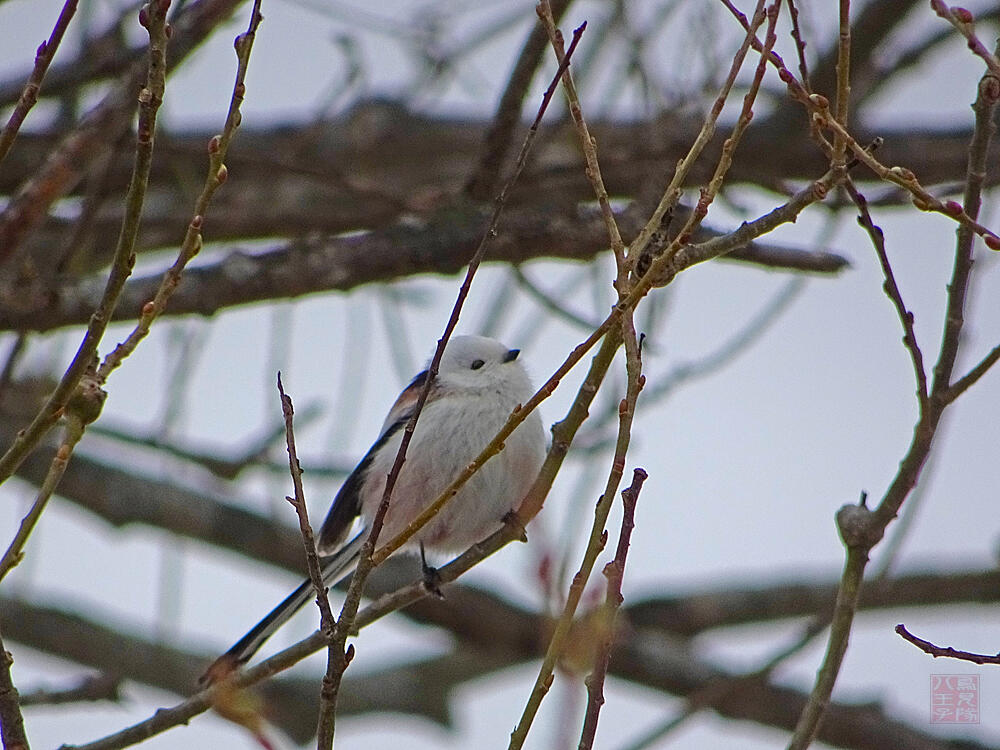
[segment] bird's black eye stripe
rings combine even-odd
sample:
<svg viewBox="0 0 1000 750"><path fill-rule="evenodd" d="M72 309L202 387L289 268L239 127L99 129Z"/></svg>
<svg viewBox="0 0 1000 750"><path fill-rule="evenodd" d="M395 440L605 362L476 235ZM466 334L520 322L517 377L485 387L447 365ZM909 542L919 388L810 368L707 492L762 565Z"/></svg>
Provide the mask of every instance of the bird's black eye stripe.
<svg viewBox="0 0 1000 750"><path fill-rule="evenodd" d="M476 359L470 365L471 369L476 370L481 368L485 364L484 360L480 359Z"/></svg>

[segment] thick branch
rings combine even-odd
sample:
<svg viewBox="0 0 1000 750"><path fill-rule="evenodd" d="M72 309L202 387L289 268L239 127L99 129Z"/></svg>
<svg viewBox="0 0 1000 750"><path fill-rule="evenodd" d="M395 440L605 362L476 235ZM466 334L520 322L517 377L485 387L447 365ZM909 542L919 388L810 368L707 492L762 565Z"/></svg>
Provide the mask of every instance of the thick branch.
<svg viewBox="0 0 1000 750"><path fill-rule="evenodd" d="M531 640L519 639L520 628L494 628L485 650L466 642L447 657L345 679L339 711L348 714L393 711L417 714L447 724L449 714L447 700L454 685L538 655L545 642L539 630ZM183 695L188 694L206 657L149 642L56 609L35 606L16 599L0 597L0 605L16 625L8 634L20 642L86 665L113 656L121 672L139 681ZM652 633L636 632L614 650L611 662L611 674L676 695L692 695L729 676L695 658L685 646ZM910 750L944 750L955 746L888 717L877 705L832 703L818 738L834 746L867 750L904 746ZM789 729L805 700L805 694L762 681L739 684L718 696L712 707L723 716ZM299 743L309 740L315 720L313 680L279 678L261 685L271 719ZM428 691L414 690L413 685L427 683L434 687ZM966 750L985 747L970 741L962 746Z"/></svg>
<svg viewBox="0 0 1000 750"><path fill-rule="evenodd" d="M191 314L211 315L227 307L259 301L291 298L324 291L346 291L368 283L386 282L421 273L458 274L480 242L484 220L484 207L465 204L442 210L420 222L404 221L371 233L332 237L306 237L263 252L232 251L215 262L187 270L182 284L173 295L164 315ZM604 225L597 213L580 216L576 209L564 212L527 207L509 211L502 230L494 240L486 259L515 264L538 258L561 258L589 260L608 247ZM46 307L26 309L0 306L0 329L46 330L83 323L89 317L97 290L91 278L62 287ZM842 256L822 250L815 252L753 242L730 252L726 258L772 268L828 273L842 270L848 263ZM122 319L134 319L159 286L160 273L134 279L126 287L116 314ZM635 206L616 213L620 228L630 236L641 226L641 211Z"/></svg>

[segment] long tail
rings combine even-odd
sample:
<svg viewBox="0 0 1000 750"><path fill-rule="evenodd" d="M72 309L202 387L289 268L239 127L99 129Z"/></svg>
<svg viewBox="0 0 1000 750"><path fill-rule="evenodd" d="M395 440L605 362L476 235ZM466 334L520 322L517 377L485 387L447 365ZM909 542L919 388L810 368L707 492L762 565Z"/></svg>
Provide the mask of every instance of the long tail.
<svg viewBox="0 0 1000 750"><path fill-rule="evenodd" d="M250 660L268 638L315 596L312 582L307 579L224 654L213 662L200 679L200 684L209 684L229 673L234 669ZM362 531L335 553L321 560L324 585L332 586L354 571L367 533Z"/></svg>

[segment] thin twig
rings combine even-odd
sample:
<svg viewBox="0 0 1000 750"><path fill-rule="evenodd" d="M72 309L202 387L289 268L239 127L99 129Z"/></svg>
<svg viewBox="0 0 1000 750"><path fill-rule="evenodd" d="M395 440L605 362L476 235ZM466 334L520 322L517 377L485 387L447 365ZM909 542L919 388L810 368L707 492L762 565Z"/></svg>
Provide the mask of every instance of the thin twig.
<svg viewBox="0 0 1000 750"><path fill-rule="evenodd" d="M279 371L277 382L285 425L285 431L290 473L294 488L294 497L285 497L295 508L305 551L308 571L316 596L316 601L320 611L320 630L329 639L327 675L328 680L339 661L337 657L332 638L336 621L330 606L327 587L324 581L313 532L309 519L302 481L302 471L296 451L293 428L294 408L290 397L285 394ZM332 747L333 736L325 733L325 729L328 725L327 716L336 706L326 700L326 691L321 689L317 738L319 750Z"/></svg>
<svg viewBox="0 0 1000 750"><path fill-rule="evenodd" d="M973 137L970 145L964 205L959 208L968 221L962 221L958 232L953 270L948 286L943 338L925 408L921 409L910 443L894 477L877 507L870 511L863 493L859 504L843 506L837 513L837 525L847 552L824 659L789 746L790 750L805 750L814 740L840 671L858 604L870 551L881 541L887 527L897 516L902 505L916 485L928 457L944 411L948 405L949 382L959 347L964 320L965 299L972 267L973 227L979 208L988 146L993 131L992 115L1000 95L1000 81L988 71L980 81L974 109L976 117Z"/></svg>
<svg viewBox="0 0 1000 750"><path fill-rule="evenodd" d="M850 0L839 0L839 28L836 70L837 77L836 102L836 120L846 130L848 126L850 87L851 39L850 12ZM846 162L846 144L841 136L836 135L833 146L833 159L831 165L834 169L843 168Z"/></svg>
<svg viewBox="0 0 1000 750"><path fill-rule="evenodd" d="M970 226L959 226L954 269L948 288L948 301L940 355L935 369L932 390L934 394L947 399L952 374L957 356L962 326L964 321L963 312L969 277L971 273L974 238ZM964 212L973 220L978 218L986 176L990 143L996 131L994 115L1000 96L1000 78L988 72L979 82L977 98L973 106L975 116L973 135L969 149L966 183L963 199Z"/></svg>
<svg viewBox="0 0 1000 750"><path fill-rule="evenodd" d="M247 31L235 38L235 49L238 60L236 77L225 124L221 134L213 137L208 144L209 164L207 176L201 193L196 201L192 219L188 225L184 239L175 261L165 273L153 298L143 306L135 327L128 337L106 356L97 373L103 382L130 355L149 332L151 325L167 306L170 297L179 285L181 276L188 262L197 255L202 246L202 228L206 212L216 191L224 184L228 177L228 170L224 162L231 142L242 119L240 110L245 94L245 81L250 55L258 27L263 19L260 10L261 0L254 0Z"/></svg>
<svg viewBox="0 0 1000 750"><path fill-rule="evenodd" d="M639 348L632 319L634 308L627 308L621 316L621 332L611 330L605 340L605 347L612 346L616 349L618 341L625 341L627 355L626 360L629 378L626 397L621 405L618 444L604 493L597 505L591 535L580 569L571 586L562 612L553 631L540 669L519 721L511 735L509 749L514 750L522 747L538 709L551 684L552 674L572 625L576 609L597 558L604 546L606 520L624 469L636 399L642 386ZM620 306L631 289L629 275L629 262L601 175L596 149L596 143L589 132L571 75L568 69L563 75L563 84L586 161L586 173L600 206L616 263L617 272L615 284ZM548 3L542 0L537 7L538 14L547 31L558 61L563 65L567 57L563 52L562 33L557 29ZM578 36L578 30L574 34L574 44Z"/></svg>
<svg viewBox="0 0 1000 750"><path fill-rule="evenodd" d="M920 638L910 633L903 624L898 624L894 629L897 634L926 653L936 658L943 657L966 661L978 664L1000 665L1000 653L993 655L986 655L957 650L951 647L944 647L938 646L929 641Z"/></svg>
<svg viewBox="0 0 1000 750"><path fill-rule="evenodd" d="M84 433L87 425L99 416L106 395L91 374L81 381L80 390L66 407L64 435L33 503L0 561L0 581L22 561L24 548L28 540L64 473L74 450Z"/></svg>
<svg viewBox="0 0 1000 750"><path fill-rule="evenodd" d="M635 508L642 486L648 475L640 468L635 468L631 485L621 492L623 503L623 517L615 558L606 565L603 572L607 579L606 597L601 615L600 638L593 670L585 681L588 693L588 702L580 741L578 745L580 750L588 750L593 747L600 711L604 701L603 689L613 644L618 609L623 601L622 586L625 567L634 521Z"/></svg>
<svg viewBox="0 0 1000 750"><path fill-rule="evenodd" d="M0 135L0 163L6 157L27 115L36 102L43 79L68 26L78 6L78 0L65 0L63 7L47 41L42 42L36 52L34 67L16 105Z"/></svg>
<svg viewBox="0 0 1000 750"><path fill-rule="evenodd" d="M931 0L931 8L942 18L949 22L966 38L968 48L985 62L989 70L995 77L1000 78L1000 60L995 53L991 53L979 39L975 33L974 24L974 18L971 12L964 8L958 7L950 7L942 0Z"/></svg>
<svg viewBox="0 0 1000 750"><path fill-rule="evenodd" d="M0 637L0 740L5 750L28 750L29 746L23 722L20 697L11 676L10 669L13 663L13 659Z"/></svg>
<svg viewBox="0 0 1000 750"><path fill-rule="evenodd" d="M5 482L58 419L96 355L99 343L110 321L125 282L131 273L135 260L134 248L151 167L156 115L162 100L165 86L167 33L165 17L169 3L153 0L140 14L150 35L149 62L146 84L140 93L139 117L134 167L126 198L123 222L103 295L89 322L86 332L74 357L57 386L29 426L20 431L0 460L0 483Z"/></svg>
<svg viewBox="0 0 1000 750"><path fill-rule="evenodd" d="M991 249L1000 250L1000 236L978 222L957 202L940 200L926 190L912 171L902 166L886 167L874 157L871 149L860 144L831 113L828 100L820 94L810 94L788 69L779 55L768 49L766 55L768 61L778 70L781 80L787 85L789 93L798 101L804 105L813 121L834 132L835 137L841 137L857 160L867 166L881 179L896 185L910 193L913 203L919 210L940 213L978 234ZM750 25L743 14L728 0L721 0L724 4L749 33ZM751 40L752 47L759 52L766 47L753 33Z"/></svg>
<svg viewBox="0 0 1000 750"><path fill-rule="evenodd" d="M676 206L681 194L681 187L686 181L695 163L714 135L717 121L723 109L752 43L756 40L756 30L765 20L764 6L766 0L758 0L753 17L753 21L746 23L746 35L733 59L730 69L717 97L705 118L699 132L687 153L678 163L673 176L660 201L650 218L629 247L628 254L634 264L641 261L654 236L659 232L664 218ZM732 9L746 22L745 18L737 9ZM660 258L666 255L668 251L661 254ZM730 0L722 0L728 4Z"/></svg>
<svg viewBox="0 0 1000 750"><path fill-rule="evenodd" d="M635 308L629 308L621 318L621 335L627 349L628 393L621 406L618 446L604 493L597 505L591 537L579 572L574 580L548 645L546 654L520 720L511 737L510 748L518 748L522 746L542 700L547 693L554 667L561 654L580 599L598 556L604 547L606 520L624 468L636 398L642 386L641 363L632 316ZM599 205L616 263L615 288L621 303L630 290L629 261L601 173L595 140L590 134L571 74L568 69L563 75L564 88L586 163L586 174ZM548 2L542 0L537 9L559 63L564 62L563 40ZM609 631L603 668L595 668L593 687L600 694L609 655L611 635ZM582 732L592 740L600 709L588 713L588 720ZM613 627L614 614L612 609L607 619L607 627ZM615 342L609 334L606 344Z"/></svg>
<svg viewBox="0 0 1000 750"><path fill-rule="evenodd" d="M568 57L564 49L563 33L558 29L548 0L541 0L536 9L548 36L559 64L563 68L562 81L571 114L584 155L586 164L585 174L590 182L599 206L606 227L618 270L619 282L627 278L625 249L602 177L596 149L596 141L591 135L583 114L571 71L565 63ZM573 46L578 42L580 32L586 27L586 22L574 31ZM619 296L626 291L619 287Z"/></svg>
<svg viewBox="0 0 1000 750"><path fill-rule="evenodd" d="M997 345L978 363L964 376L953 383L943 396L948 402L953 401L979 380L1000 359L1000 345Z"/></svg>
<svg viewBox="0 0 1000 750"><path fill-rule="evenodd" d="M295 496L285 498L295 509L304 546L308 572L316 594L318 607L321 613L321 630L332 630L334 619L327 596L327 588L323 579L312 528L308 516L308 510L302 480L302 470L297 454L294 435L294 408L291 398L285 393L279 371L277 378L277 383L284 421L289 473L292 479Z"/></svg>
<svg viewBox="0 0 1000 750"><path fill-rule="evenodd" d="M788 0L789 9L791 21L791 34L795 43L799 67L799 71L802 85L808 93L812 93L809 77L809 73L806 52L806 44L802 37L799 21L799 12L796 4L796 0Z"/></svg>
<svg viewBox="0 0 1000 750"><path fill-rule="evenodd" d="M857 188L849 175L842 184L859 210L858 223L868 233L882 269L884 280L883 289L895 308L903 329L903 344L910 356L917 386L917 395L921 410L925 407L928 394L927 378L922 353L916 338L913 313L907 309L888 258L883 230L875 224L869 211L867 201Z"/></svg>
<svg viewBox="0 0 1000 750"><path fill-rule="evenodd" d="M1000 236L981 224L960 205L954 201L942 201L926 190L912 171L902 166L887 167L874 157L870 150L861 144L830 114L828 104L821 96L813 94L811 98L814 106L814 115L821 124L831 130L845 141L849 150L881 179L899 186L911 194L913 203L919 210L939 213L959 223L960 227L969 230L982 237L987 246L995 250L1000 249Z"/></svg>

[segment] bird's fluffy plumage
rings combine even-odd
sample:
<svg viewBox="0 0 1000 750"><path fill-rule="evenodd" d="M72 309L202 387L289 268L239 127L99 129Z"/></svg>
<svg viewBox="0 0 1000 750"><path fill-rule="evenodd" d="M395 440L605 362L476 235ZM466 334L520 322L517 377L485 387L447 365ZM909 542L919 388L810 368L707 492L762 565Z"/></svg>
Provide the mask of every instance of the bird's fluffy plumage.
<svg viewBox="0 0 1000 750"><path fill-rule="evenodd" d="M501 429L516 406L527 402L534 390L517 354L496 340L478 336L456 336L449 341L409 446L379 538L384 543L400 533L424 508L435 500ZM535 411L506 440L504 449L484 464L410 543L445 553L461 551L500 528L503 517L520 503L536 477L544 457L545 441L541 419ZM394 462L402 436L428 375L426 370L415 377L389 410L378 439L341 487L320 530L318 541L325 581L329 586L352 572L383 494L386 478ZM247 661L266 639L311 598L310 582L305 582L212 666L207 675L213 675L221 661L230 667Z"/></svg>

